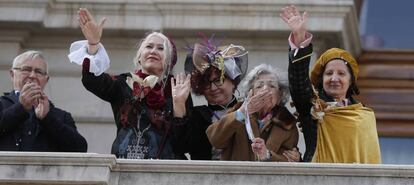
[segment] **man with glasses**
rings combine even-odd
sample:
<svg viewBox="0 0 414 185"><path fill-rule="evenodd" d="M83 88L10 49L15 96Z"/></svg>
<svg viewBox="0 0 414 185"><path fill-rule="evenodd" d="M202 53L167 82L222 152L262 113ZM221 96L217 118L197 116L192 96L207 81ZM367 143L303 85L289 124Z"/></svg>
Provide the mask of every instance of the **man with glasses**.
<svg viewBox="0 0 414 185"><path fill-rule="evenodd" d="M44 92L44 88L49 79L47 67L47 64L41 52L37 51L28 51L21 54L14 59L12 68L10 71L13 87L13 91L4 94L0 99L0 151L26 151L59 152L87 152L87 143L84 137L79 134L76 128L75 123L70 113L57 108L51 103Z"/></svg>

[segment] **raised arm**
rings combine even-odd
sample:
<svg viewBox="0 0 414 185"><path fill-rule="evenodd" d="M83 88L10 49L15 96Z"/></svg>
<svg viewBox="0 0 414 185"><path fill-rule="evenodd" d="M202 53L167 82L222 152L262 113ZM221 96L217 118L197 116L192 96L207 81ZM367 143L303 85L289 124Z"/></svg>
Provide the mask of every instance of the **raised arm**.
<svg viewBox="0 0 414 185"><path fill-rule="evenodd" d="M288 25L291 29L292 33L289 39L290 48L289 51L289 65L288 69L289 77L289 85L291 96L295 106L296 110L299 114L299 120L304 136L306 147L306 151L303 158L304 161L311 161L316 145L316 137L317 133L316 125L310 113L312 105L311 100L313 96L313 91L309 76L309 66L311 57L313 50L312 45L310 42L312 35L306 31L306 26L308 14L305 11L302 16L295 6L290 6L285 8L284 8L281 17Z"/></svg>
<svg viewBox="0 0 414 185"><path fill-rule="evenodd" d="M292 99L298 112L302 116L309 114L311 106L311 100L313 92L309 77L309 68L310 58L313 52L311 43L306 45L307 46L300 45L308 39L307 36L310 33L307 33L306 25L308 16L307 12L305 12L301 15L298 10L295 6L291 5L282 9L281 17L291 29L292 33L289 39L290 44L289 57L289 66L288 70L289 76L289 82Z"/></svg>

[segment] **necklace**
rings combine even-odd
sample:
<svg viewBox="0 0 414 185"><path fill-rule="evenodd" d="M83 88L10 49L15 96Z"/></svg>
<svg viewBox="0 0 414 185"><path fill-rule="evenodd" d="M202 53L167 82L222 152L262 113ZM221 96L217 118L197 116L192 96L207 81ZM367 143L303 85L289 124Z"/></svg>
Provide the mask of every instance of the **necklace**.
<svg viewBox="0 0 414 185"><path fill-rule="evenodd" d="M134 128L136 127L133 127L133 130L136 136L137 140L137 145L141 144L140 141L146 131L150 128L151 124L149 124L145 129L141 131L139 127L139 125L137 129Z"/></svg>
<svg viewBox="0 0 414 185"><path fill-rule="evenodd" d="M141 132L140 127L140 116L138 113L137 118L137 129L134 127L132 127L135 135L136 136L136 140L135 144L133 143L132 142L132 146L128 146L127 153L127 158L130 159L141 159L145 158L145 154L147 154L149 150L149 148L150 147L142 145L145 143L145 139L141 138L143 137L145 132L151 127L151 124L147 124L149 125L144 129Z"/></svg>

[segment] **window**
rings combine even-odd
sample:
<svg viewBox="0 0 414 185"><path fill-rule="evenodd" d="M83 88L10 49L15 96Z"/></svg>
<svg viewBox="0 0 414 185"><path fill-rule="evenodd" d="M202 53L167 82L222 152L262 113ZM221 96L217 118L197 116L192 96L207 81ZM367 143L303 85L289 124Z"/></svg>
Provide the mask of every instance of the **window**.
<svg viewBox="0 0 414 185"><path fill-rule="evenodd" d="M380 146L382 159L382 163L385 164L414 164L414 159L412 155L414 154L414 149L413 145L414 141L414 138L394 137L380 137L379 142L380 140Z"/></svg>
<svg viewBox="0 0 414 185"><path fill-rule="evenodd" d="M372 48L389 48L414 49L414 21L412 20L414 16L414 12L412 9L414 6L414 1L400 0L391 1L387 0L364 0L362 6L360 17L360 34L363 47L367 49Z"/></svg>

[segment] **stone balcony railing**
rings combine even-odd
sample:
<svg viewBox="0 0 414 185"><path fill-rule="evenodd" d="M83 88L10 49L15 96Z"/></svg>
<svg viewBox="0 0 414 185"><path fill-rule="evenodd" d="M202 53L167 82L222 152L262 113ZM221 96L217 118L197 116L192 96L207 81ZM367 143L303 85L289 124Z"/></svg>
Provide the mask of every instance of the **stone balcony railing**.
<svg viewBox="0 0 414 185"><path fill-rule="evenodd" d="M351 164L323 164L301 163L253 162L194 161L158 160L135 160L117 159L112 155L107 154L79 153L54 153L0 152L0 185L38 184L93 184L116 185L133 185L137 184L154 185L164 185L168 184L187 185L199 184L212 185L244 185L253 184L257 185L272 184L301 185L333 185L366 185L370 184L381 185L408 185L414 183L414 165L373 165Z"/></svg>

